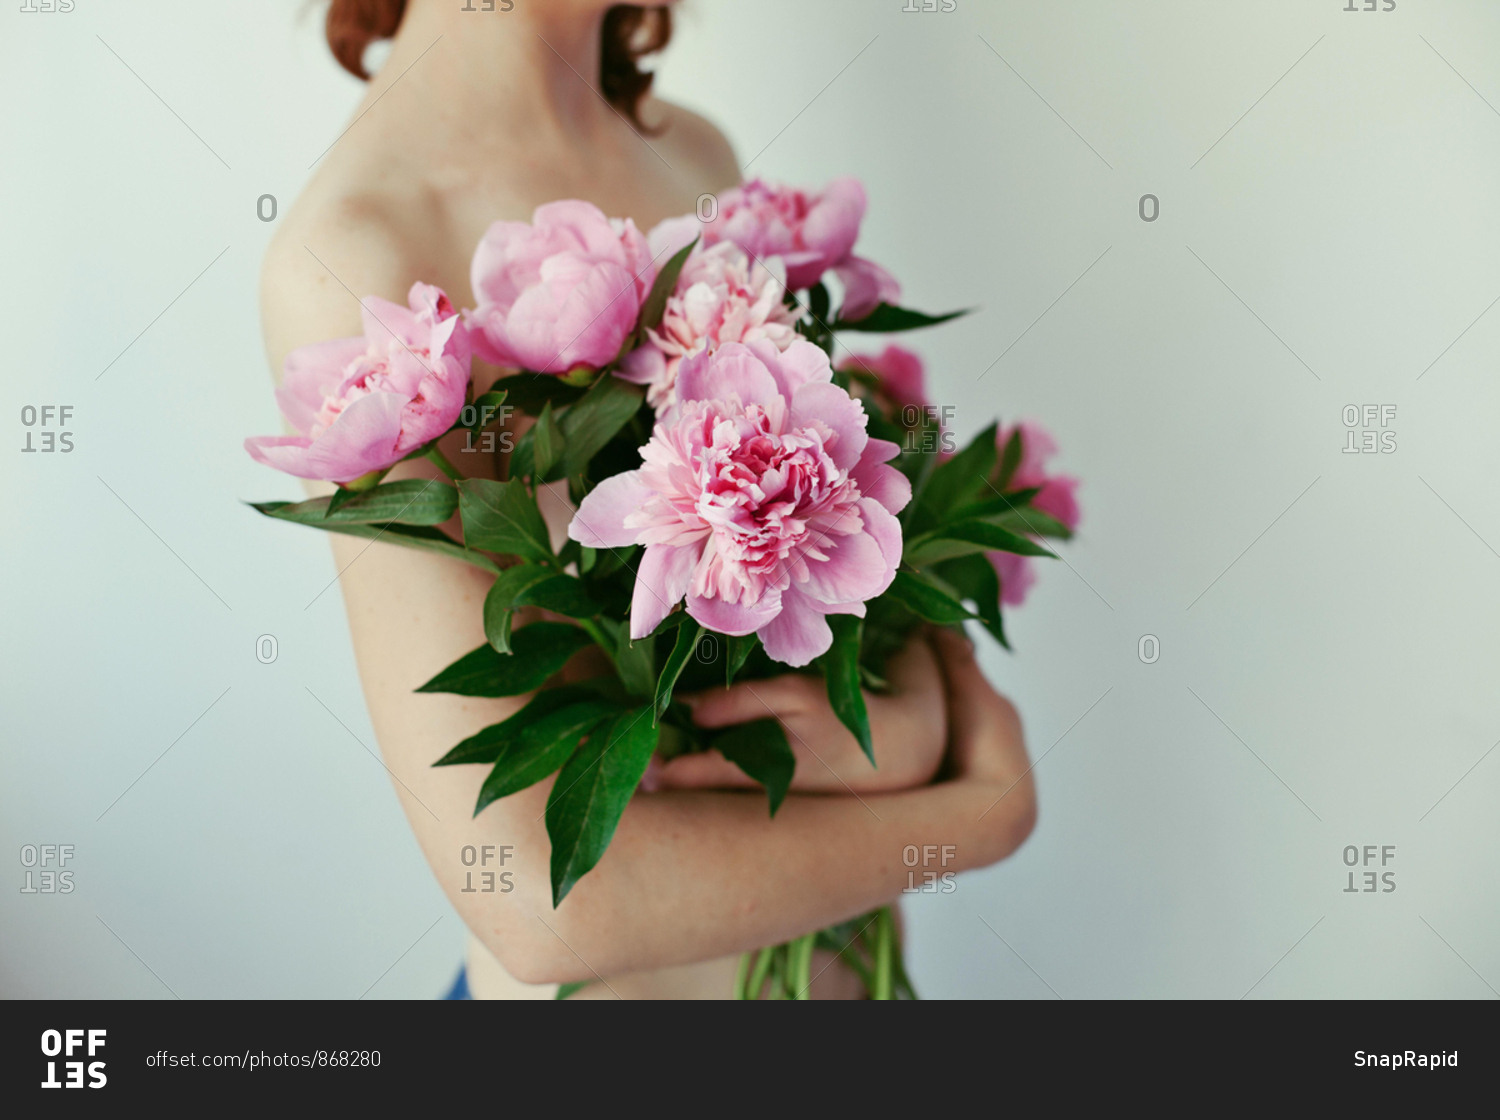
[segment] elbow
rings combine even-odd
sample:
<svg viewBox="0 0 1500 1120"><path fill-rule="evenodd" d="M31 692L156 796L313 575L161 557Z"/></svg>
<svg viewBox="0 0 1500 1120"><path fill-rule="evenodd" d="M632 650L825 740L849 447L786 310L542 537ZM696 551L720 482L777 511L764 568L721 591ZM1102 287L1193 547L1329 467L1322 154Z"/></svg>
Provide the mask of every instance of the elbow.
<svg viewBox="0 0 1500 1120"><path fill-rule="evenodd" d="M990 847L991 862L997 862L1008 857L1021 847L1034 831L1038 820L1038 806L1035 785L1031 775L1027 774L1013 785L985 817L986 839Z"/></svg>
<svg viewBox="0 0 1500 1120"><path fill-rule="evenodd" d="M595 974L570 955L566 961L558 954L528 939L513 939L506 939L504 944L494 944L490 946L506 972L519 982L531 985L560 984L595 978Z"/></svg>
<svg viewBox="0 0 1500 1120"><path fill-rule="evenodd" d="M568 983L595 979L600 975L595 966L608 965L607 961L595 960L586 937L569 923L559 920L554 911L546 915L536 914L515 924L505 923L505 928L487 930L479 934L481 940L509 975L522 983L535 985Z"/></svg>

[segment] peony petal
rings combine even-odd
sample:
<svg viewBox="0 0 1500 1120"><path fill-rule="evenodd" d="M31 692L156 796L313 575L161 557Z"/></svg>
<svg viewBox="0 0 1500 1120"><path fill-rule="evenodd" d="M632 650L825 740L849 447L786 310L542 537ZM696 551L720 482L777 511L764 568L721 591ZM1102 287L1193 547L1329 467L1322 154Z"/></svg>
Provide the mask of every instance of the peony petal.
<svg viewBox="0 0 1500 1120"><path fill-rule="evenodd" d="M578 365L601 367L614 358L640 312L631 275L615 263L588 263L575 257L557 256L545 261L542 281L523 292L506 315L501 338L493 340L514 352L524 367L541 372L564 372Z"/></svg>
<svg viewBox="0 0 1500 1120"><path fill-rule="evenodd" d="M650 634L667 616L688 591L694 567L701 552L701 545L653 546L646 549L637 571L630 613L630 635L632 640L638 640Z"/></svg>
<svg viewBox="0 0 1500 1120"><path fill-rule="evenodd" d="M882 594L890 584L901 561L904 547L901 524L888 507L876 499L867 497L860 501L859 506L866 532L878 545L888 569L885 581L874 594ZM903 478L899 473L890 468L883 468Z"/></svg>
<svg viewBox="0 0 1500 1120"><path fill-rule="evenodd" d="M994 552L987 554L999 577L1001 584L1001 603L1008 606L1018 606L1022 604L1035 581L1035 572L1029 558L1012 553Z"/></svg>
<svg viewBox="0 0 1500 1120"><path fill-rule="evenodd" d="M1053 517L1070 529L1076 529L1080 519L1080 511L1075 492L1079 484L1078 479L1070 476L1056 476L1043 483L1031 504L1038 510Z"/></svg>
<svg viewBox="0 0 1500 1120"><path fill-rule="evenodd" d="M796 427L809 427L820 422L834 433L834 438L825 441L825 447L836 466L842 471L851 471L859 462L868 442L866 430L867 416L862 407L841 388L830 383L810 383L797 388L792 398L791 421Z"/></svg>
<svg viewBox="0 0 1500 1120"><path fill-rule="evenodd" d="M890 273L875 262L852 256L834 269L844 288L844 297L840 312L840 318L855 321L865 318L881 303L895 304L901 297L900 285Z"/></svg>
<svg viewBox="0 0 1500 1120"><path fill-rule="evenodd" d="M795 588L783 593L781 610L771 622L759 630L759 636L768 656L791 667L805 666L830 648L832 643L832 632L823 614L815 608Z"/></svg>
<svg viewBox="0 0 1500 1120"><path fill-rule="evenodd" d="M397 448L408 398L392 393L372 393L354 401L345 407L331 426L314 440L308 450L308 464L319 472L315 477L342 483L372 471L385 469L399 461L403 454Z"/></svg>
<svg viewBox="0 0 1500 1120"><path fill-rule="evenodd" d="M377 296L367 296L360 300L364 336L373 344L384 347L393 343L411 346L416 342L418 333L416 317L408 307Z"/></svg>
<svg viewBox="0 0 1500 1120"><path fill-rule="evenodd" d="M750 346L740 343L726 343L711 354L707 351L684 359L678 371L677 386L677 401L700 400L725 400L736 395L743 404L758 403L769 407L780 400L781 395L774 377L764 362Z"/></svg>
<svg viewBox="0 0 1500 1120"><path fill-rule="evenodd" d="M694 213L663 220L650 231L647 239L652 258L663 264L682 248L704 234L704 226Z"/></svg>
<svg viewBox="0 0 1500 1120"><path fill-rule="evenodd" d="M903 509L911 499L912 491L910 480L901 471L882 462L870 454L870 445L867 445L864 456L854 470L853 477L863 495L877 502L891 513L896 513ZM869 444L885 443L887 441L871 440Z"/></svg>
<svg viewBox="0 0 1500 1120"><path fill-rule="evenodd" d="M285 359L282 384L276 389L276 399L284 417L298 431L307 432L328 396L337 392L347 366L365 352L368 344L362 336L310 344L293 350Z"/></svg>
<svg viewBox="0 0 1500 1120"><path fill-rule="evenodd" d="M687 609L690 616L709 629L731 636L743 636L757 631L774 619L781 608L782 593L773 588L767 588L758 604L728 603L722 599L697 596L689 592L687 599Z"/></svg>
<svg viewBox="0 0 1500 1120"><path fill-rule="evenodd" d="M619 367L615 371L615 375L628 382L636 384L650 384L665 376L665 357L660 349L648 342L629 353Z"/></svg>
<svg viewBox="0 0 1500 1120"><path fill-rule="evenodd" d="M815 383L832 383L832 369L827 354L818 346L799 338L790 343L779 355L780 378L785 396L789 398L803 385ZM770 343L761 343L769 347Z"/></svg>
<svg viewBox="0 0 1500 1120"><path fill-rule="evenodd" d="M307 436L264 436L247 438L244 442L244 448L249 455L258 462L296 477L313 478L317 476L308 473L306 451L312 441Z"/></svg>
<svg viewBox="0 0 1500 1120"><path fill-rule="evenodd" d="M583 500L568 527L568 536L587 547L625 547L636 543L640 530L625 527L624 521L630 514L638 511L652 495L652 490L641 480L641 472L637 470L614 475L600 482Z"/></svg>
<svg viewBox="0 0 1500 1120"><path fill-rule="evenodd" d="M828 555L826 560L808 562L808 578L796 586L800 593L826 604L858 602L872 598L886 588L892 577L893 569L880 543L873 536L863 531L842 536L825 536L816 547Z"/></svg>

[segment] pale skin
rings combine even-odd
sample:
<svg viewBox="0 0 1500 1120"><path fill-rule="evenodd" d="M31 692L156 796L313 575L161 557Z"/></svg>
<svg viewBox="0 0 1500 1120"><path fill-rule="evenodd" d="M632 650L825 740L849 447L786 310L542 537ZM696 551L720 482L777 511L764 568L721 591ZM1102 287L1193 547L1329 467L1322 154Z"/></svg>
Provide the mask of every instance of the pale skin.
<svg viewBox="0 0 1500 1120"><path fill-rule="evenodd" d="M916 638L890 665L891 692L867 697L879 769L872 768L833 714L816 679L790 676L693 696L695 720L712 727L774 714L785 724L798 761L792 791L774 820L743 774L716 756L687 757L667 765L661 791L636 794L602 863L553 910L543 815L550 779L471 816L485 767L430 765L456 743L517 710L526 697L492 700L412 692L435 672L484 641L480 607L492 577L475 567L384 543L332 536L362 686L382 753L411 826L437 878L472 935L466 965L477 998L549 998L557 982L597 981L573 998L711 998L729 993L738 954L834 924L896 899L907 880L906 845L949 845L957 852L946 871L981 867L1010 855L1034 827L1035 796L1016 710L986 684L964 639L945 633ZM492 220L525 219L544 201L580 197L647 230L663 218L693 210L699 196L740 181L730 146L706 121L664 102L648 99L641 116L665 129L645 141L591 89L599 72L600 0L567 0L498 14L467 13L445 0L412 0L387 62L355 114L365 114L322 160L305 191L282 220L261 277L264 332L273 370L298 345L360 333L359 295L401 300L417 278L438 285L461 307L474 303L467 273L473 248ZM505 851L511 892L466 892L465 847ZM812 996L844 999L859 993L850 974L820 955ZM497 462L450 436L443 451L465 474L495 477ZM407 463L389 477L438 477L427 463ZM475 364L480 389L496 372ZM569 511L557 504L548 518L563 524Z"/></svg>

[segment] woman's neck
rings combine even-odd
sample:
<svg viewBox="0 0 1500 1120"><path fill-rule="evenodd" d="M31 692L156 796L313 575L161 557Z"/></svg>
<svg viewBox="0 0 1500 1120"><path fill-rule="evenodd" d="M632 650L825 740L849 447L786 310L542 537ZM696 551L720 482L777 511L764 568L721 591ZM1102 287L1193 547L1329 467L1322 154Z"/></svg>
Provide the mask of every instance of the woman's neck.
<svg viewBox="0 0 1500 1120"><path fill-rule="evenodd" d="M471 122L487 133L484 122L513 121L528 131L551 130L577 138L620 123L598 92L603 4L551 0L547 3L516 3L510 12L501 11L507 0L493 0L494 12L481 10L492 0L410 0L387 60L372 84L376 96L396 80L416 83L425 88L424 104L445 106L443 117L432 124Z"/></svg>

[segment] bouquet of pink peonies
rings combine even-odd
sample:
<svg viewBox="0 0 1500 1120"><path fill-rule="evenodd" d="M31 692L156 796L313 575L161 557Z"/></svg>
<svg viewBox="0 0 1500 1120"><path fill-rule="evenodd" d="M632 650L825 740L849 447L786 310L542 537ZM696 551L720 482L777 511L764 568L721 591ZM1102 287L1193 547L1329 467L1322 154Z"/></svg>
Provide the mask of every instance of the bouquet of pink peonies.
<svg viewBox="0 0 1500 1120"><path fill-rule="evenodd" d="M1046 473L1053 442L1036 425L990 426L960 450L927 399L921 360L895 345L878 355L830 361L839 332L899 332L947 321L899 306L900 287L882 267L852 254L866 202L859 182L842 178L815 194L753 181L722 196L715 220L669 219L647 235L579 200L542 205L529 222L495 222L478 246L471 271L477 307L460 313L438 288L414 283L406 306L365 298L363 337L304 346L288 358L277 402L298 436L250 438L245 447L258 461L300 477L337 483L330 497L253 506L270 517L444 554L495 574L482 611L487 642L435 674L419 690L490 698L536 693L518 712L459 743L434 765L490 766L474 811L555 775L546 809L554 907L604 856L623 811L655 758L715 749L765 788L773 817L792 781L795 760L781 724L769 718L714 731L698 727L674 692L795 671L821 674L833 710L875 764L863 690L882 690L885 661L922 625L957 626L974 619L1005 645L1001 605L1018 603L1033 579L1029 558L1052 555L1041 538L1067 538L1078 521L1075 480ZM877 998L911 997L889 908L743 957L736 997L806 998L814 949L837 951ZM509 447L503 480L463 477L437 447L442 436L466 430L471 440L512 410L531 418ZM579 683L544 687L577 651L600 646L614 672ZM536 502L540 487L567 493L575 513L557 548ZM450 479L381 480L399 461L428 458ZM470 369L474 355L506 374L475 396ZM564 619L511 627L523 607ZM828 276L842 293L835 313Z"/></svg>

